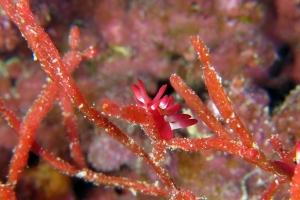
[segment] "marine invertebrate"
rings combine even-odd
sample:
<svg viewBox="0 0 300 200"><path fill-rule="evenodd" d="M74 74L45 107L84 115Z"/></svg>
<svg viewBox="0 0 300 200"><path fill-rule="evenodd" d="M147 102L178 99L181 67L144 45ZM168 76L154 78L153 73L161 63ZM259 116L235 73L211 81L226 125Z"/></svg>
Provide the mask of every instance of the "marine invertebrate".
<svg viewBox="0 0 300 200"><path fill-rule="evenodd" d="M182 107L180 104L174 104L174 100L172 96L168 97L168 95L162 96L166 89L166 84L161 87L153 100L147 95L145 87L142 81L138 79L138 86L134 84L132 86L134 93L134 97L138 105L146 109L150 113L154 120L157 128L159 132L162 139L169 140L173 138L174 134L172 130L180 128L184 128L193 125L197 123L197 119L190 119L191 117L190 115L177 113Z"/></svg>
<svg viewBox="0 0 300 200"><path fill-rule="evenodd" d="M291 183L291 198L296 200L299 189L299 142L294 151L283 152L279 140L271 139L275 151L280 155L285 155L281 162L289 163L296 155L297 163L294 174L267 157L259 147L250 133L236 114L221 84L220 79L211 65L208 50L198 37L192 37L191 42L198 53L203 64L204 78L210 95L225 122L228 127L222 125L204 105L200 99L183 81L176 73L171 76L171 84L198 116L214 133L216 137L202 138L174 138L169 132L165 138L161 137L161 131L156 122L157 116L152 114L152 107L156 109L156 114L160 112L168 117L179 116L179 122L189 120L188 123L179 124L183 126L196 122L185 115L176 114L179 107L168 96L162 98L164 87L160 90L154 100L149 99L143 87L143 83L139 82L139 86L133 86L138 105L127 105L119 106L107 100L102 105L101 112L89 105L74 81L70 75L73 69L84 56L94 55L94 49L90 48L83 54L76 50L79 34L77 29L72 29L70 40L71 51L66 58L62 59L49 37L34 20L27 0L20 0L16 2L11 0L0 0L0 4L24 35L36 57L40 62L43 69L49 78L47 83L23 120L21 121L6 107L4 103L0 101L0 111L9 124L20 136L9 167L8 180L0 185L0 198L15 199L15 194L13 190L26 165L29 152L31 150L42 158L57 170L70 176L74 176L98 185L116 186L140 193L154 195L176 200L183 199L196 199L195 195L187 189L182 189L176 185L168 171L161 163L166 154L166 149L180 149L188 151L197 151L213 149L238 156L245 161L253 164L275 175L273 181L263 198L267 199L274 195L277 189L286 183ZM153 169L158 177L155 183L150 183L129 178L115 176L94 171L88 168L82 155L75 125L77 120L73 118L72 105L76 106L90 121L99 127L129 150L146 161ZM63 109L63 116L69 137L69 142L75 165L70 163L54 155L35 141L35 135L40 122L49 111L57 94ZM106 115L123 119L131 123L139 124L151 140L152 152L148 153L143 147L111 121ZM167 123L164 118L159 117L160 122Z"/></svg>

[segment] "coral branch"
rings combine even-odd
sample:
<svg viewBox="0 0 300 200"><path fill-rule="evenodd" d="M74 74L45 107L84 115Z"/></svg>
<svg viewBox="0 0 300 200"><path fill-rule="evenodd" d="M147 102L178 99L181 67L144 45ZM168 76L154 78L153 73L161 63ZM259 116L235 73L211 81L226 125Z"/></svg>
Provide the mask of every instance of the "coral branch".
<svg viewBox="0 0 300 200"><path fill-rule="evenodd" d="M9 185L3 185L1 182L0 185L0 200L15 200L17 199L14 192L13 187Z"/></svg>
<svg viewBox="0 0 300 200"><path fill-rule="evenodd" d="M18 144L14 151L14 154L10 164L10 169L8 177L8 183L13 184L11 185L16 185L18 179L20 174L27 164L28 154L34 140L36 132L42 120L51 108L55 98L57 91L56 84L52 83L47 84L45 89L40 95L25 117L20 127L20 130Z"/></svg>
<svg viewBox="0 0 300 200"><path fill-rule="evenodd" d="M175 187L173 182L166 171L161 167L157 166L144 150L139 146L128 136L112 123L104 116L92 107L90 107L81 93L73 80L68 73L57 50L49 37L39 25L35 23L33 15L30 10L28 1L22 0L18 1L16 4L11 0L0 0L0 4L11 19L18 27L28 42L29 45L36 57L40 62L43 69L53 82L57 84L62 91L67 94L72 101L86 116L89 119L104 130L127 148L139 156L145 159L155 170L167 186L173 188ZM21 165L11 164L14 168L11 176L10 181L15 183L18 176L25 166L24 159ZM17 163L16 155L12 163ZM25 153L24 158L29 154Z"/></svg>
<svg viewBox="0 0 300 200"><path fill-rule="evenodd" d="M296 160L297 164L295 169L294 176L292 181L291 192L291 196L292 200L295 200L300 199L300 141L299 141L296 146Z"/></svg>
<svg viewBox="0 0 300 200"><path fill-rule="evenodd" d="M300 165L298 164L295 169L294 175L291 188L291 196L292 200L295 200L300 199Z"/></svg>
<svg viewBox="0 0 300 200"><path fill-rule="evenodd" d="M216 73L216 72L211 66L210 62L210 58L207 47L204 44L199 37L192 37L191 42L195 49L198 53L200 60L202 61L204 74L204 79L209 93L212 100L218 109L224 120L229 126L236 134L241 142L246 146L250 148L256 146L256 142L253 139L251 135L235 112L230 101L223 88L221 84L221 79Z"/></svg>
<svg viewBox="0 0 300 200"><path fill-rule="evenodd" d="M92 171L88 169L78 169L74 167L68 163L55 157L50 154L45 154L44 155L45 151L41 152L40 153L40 154L46 161L50 163L57 169L67 174L68 175L80 178L93 183L97 185L100 184L104 184L108 186L116 186L124 188L131 190L139 191L146 194L156 195L163 196L168 196L168 191L162 188L151 185L127 178L111 176L105 175L101 173L97 173Z"/></svg>
<svg viewBox="0 0 300 200"><path fill-rule="evenodd" d="M282 144L280 140L277 135L276 136L272 136L272 139L271 137L270 142L276 152L279 156L281 160L285 160L286 162L286 154L283 149L282 146Z"/></svg>
<svg viewBox="0 0 300 200"><path fill-rule="evenodd" d="M229 100L224 90L221 85L217 75L213 68L209 66L210 59L207 49L199 38L193 37L191 41L194 43L195 48L199 53L200 56L204 56L204 63L208 65L208 66L204 67L204 71L208 71L204 75L204 76L208 90L218 109L224 118L227 123L235 132L245 147L241 148L239 149L241 150L246 147L247 148L252 149L256 151L257 146L252 137L244 126L239 118L235 113ZM205 106L198 96L186 85L178 75L173 74L170 79L171 84L178 93L182 96L187 103L192 109L213 132L218 138L223 139L224 145L227 141L232 142L233 139L231 135L216 119ZM246 155L245 160L251 163L256 165L265 170L276 174L285 176L290 178L290 172L280 167L274 162L269 161L265 155L262 151L258 151L258 156L254 158L250 159ZM235 146L231 144L229 146L225 145L225 147L229 149ZM197 149L197 145L195 145L193 150ZM222 146L222 141L219 145ZM184 147L188 149L187 145ZM177 144L180 144L179 140Z"/></svg>
<svg viewBox="0 0 300 200"><path fill-rule="evenodd" d="M192 151L209 150L214 149L218 150L238 156L244 159L249 162L253 160L257 159L259 153L256 149L245 147L234 142L218 138L208 138L186 139L181 139L175 138L167 142L168 146L174 149L182 149L188 151Z"/></svg>
<svg viewBox="0 0 300 200"><path fill-rule="evenodd" d="M213 132L217 136L224 139L228 140L232 140L233 138L231 134L227 131L225 127L221 125L218 121L207 108L202 101L183 81L178 75L174 74L173 74L170 79L171 84L176 91L186 102L189 106L199 117Z"/></svg>
<svg viewBox="0 0 300 200"><path fill-rule="evenodd" d="M77 166L81 168L87 168L87 165L85 161L84 156L81 149L80 144L79 138L78 134L77 119L76 115L74 114L73 105L69 99L64 93L60 92L59 97L60 104L62 109L62 114L64 123L66 127L66 131L68 136L69 143L69 147L71 152L71 155Z"/></svg>
<svg viewBox="0 0 300 200"><path fill-rule="evenodd" d="M24 119L22 126L21 124L19 143L15 151L14 157L12 159L10 167L9 181L12 183L17 181L20 172L21 172L20 168L24 168L27 162L28 154L30 148L35 137L36 131L41 121L50 110L58 93L58 89L56 84L50 81L45 87L39 97L35 102ZM68 72L71 73L80 62L81 61L81 57L77 51L70 51L64 58L64 62L68 64L66 64ZM81 166L85 166L83 163L83 155L81 155L81 149L78 144L74 143L73 145L76 152L80 157L75 158L81 160ZM78 141L77 133L73 132L72 139ZM74 132L74 125L70 124L70 120L68 120L68 124L71 129L71 126ZM70 100L60 99L63 101L63 105L67 106L65 102Z"/></svg>
<svg viewBox="0 0 300 200"><path fill-rule="evenodd" d="M273 198L276 193L284 184L288 182L288 179L284 179L282 180L279 178L275 178L271 183L267 191L262 195L260 199L262 200L266 200L273 199Z"/></svg>
<svg viewBox="0 0 300 200"><path fill-rule="evenodd" d="M71 176L75 176L94 183L95 184L104 184L106 185L123 187L127 189L133 189L137 191L140 191L144 193L154 195L167 196L168 192L164 189L130 179L111 176L107 176L101 173L97 173L87 169L78 169L61 159L56 157L51 153L45 149L40 146L39 144L34 141L31 150L50 164L55 168L60 171ZM3 116L17 133L19 133L21 122L17 118L11 111L4 107L2 99L0 99L0 111ZM13 191L10 187L5 185L0 185L0 195L3 195L5 198L8 194L12 199ZM10 199L9 197L4 199Z"/></svg>
<svg viewBox="0 0 300 200"><path fill-rule="evenodd" d="M230 141L219 138L208 138L186 139L182 139L174 138L167 143L169 147L176 149L182 149L188 151L192 151L209 150L214 149L229 153L237 156L243 159L248 162L258 166L262 169L266 171L272 172L282 176L288 177L289 173L281 169L274 163L267 160L266 157L260 155L261 152L253 148L249 148L245 146L239 144L233 141Z"/></svg>

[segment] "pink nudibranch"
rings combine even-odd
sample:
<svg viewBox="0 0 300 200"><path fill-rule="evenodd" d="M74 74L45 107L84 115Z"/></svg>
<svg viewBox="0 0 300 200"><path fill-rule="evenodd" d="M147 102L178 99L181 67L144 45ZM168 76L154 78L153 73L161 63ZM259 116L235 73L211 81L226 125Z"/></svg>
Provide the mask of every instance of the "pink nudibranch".
<svg viewBox="0 0 300 200"><path fill-rule="evenodd" d="M154 120L159 131L160 135L162 139L169 140L173 138L174 134L173 130L186 127L191 126L197 123L197 119L191 119L190 115L186 114L176 113L183 107L179 104L174 104L174 100L172 96L166 96L168 95L162 96L166 89L166 85L163 85L159 90L154 99L150 98L147 93L144 85L142 81L138 79L138 85L133 84L132 87L134 93L134 97L137 104L147 110L152 116Z"/></svg>

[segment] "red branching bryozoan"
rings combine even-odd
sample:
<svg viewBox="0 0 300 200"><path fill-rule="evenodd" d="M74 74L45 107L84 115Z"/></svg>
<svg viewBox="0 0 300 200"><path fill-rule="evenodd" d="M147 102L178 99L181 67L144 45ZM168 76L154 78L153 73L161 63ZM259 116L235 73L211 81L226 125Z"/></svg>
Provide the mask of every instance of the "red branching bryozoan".
<svg viewBox="0 0 300 200"><path fill-rule="evenodd" d="M221 85L221 79L217 75L215 71L211 66L210 62L210 58L207 47L204 44L198 37L192 37L191 42L199 56L200 60L202 61L204 74L204 79L211 98L214 103L218 109L223 118L231 129L235 132L240 141L246 146L250 148L255 146L256 144L251 136L251 135L233 109L232 105L229 100L224 90Z"/></svg>
<svg viewBox="0 0 300 200"><path fill-rule="evenodd" d="M274 178L270 184L268 190L263 194L262 195L260 199L263 200L268 200L273 199L274 195L282 186L282 185L287 183L289 181L286 179Z"/></svg>
<svg viewBox="0 0 300 200"><path fill-rule="evenodd" d="M138 105L127 105L119 106L108 100L103 101L101 113L88 104L70 75L74 69L80 62L82 58L90 58L96 55L96 50L92 47L82 53L77 51L80 36L78 28L72 28L69 39L70 51L62 59L49 37L35 21L27 0L0 0L1 6L14 23L18 26L45 72L50 79L22 121L18 119L12 111L5 107L5 103L0 98L0 112L5 120L18 135L19 139L10 164L7 184L0 182L0 199L16 199L14 189L22 172L26 165L29 152L31 150L60 172L97 184L102 184L108 186L116 186L146 194L160 196L174 200L185 199L195 200L196 198L191 191L178 188L161 162L165 158L167 149L182 149L186 151L197 151L213 149L232 154L267 171L276 175L268 189L263 195L261 199L269 199L273 197L278 189L287 183L291 183L291 196L293 200L299 199L300 189L300 141L296 146L295 151L283 152L279 138L274 137L270 140L281 161L269 160L265 154L260 150L251 134L243 124L235 112L221 84L220 79L211 65L208 50L198 37L192 37L191 42L202 61L205 81L209 94L227 125L231 129L234 135L214 117L197 95L187 86L179 76L175 74L171 76L170 80L173 87L182 97L199 118L211 129L215 136L210 138L174 138L173 129L190 126L196 123L196 119L190 119L190 115L176 113L181 109L181 105L174 103L173 97L163 96L166 86L161 87L154 99L150 99L142 82L138 79L138 85L133 85L134 96ZM79 143L77 121L73 110L73 106L77 107L86 117L127 148L143 159L153 168L162 184L152 184L123 177L118 177L96 172L88 168ZM67 134L71 154L75 164L75 166L61 159L45 149L35 141L35 136L40 123L50 110L57 97L61 106L63 119ZM149 154L130 137L109 120L107 116L118 117L132 124L139 124L151 140L152 152ZM292 159L296 158L296 165L291 165Z"/></svg>
<svg viewBox="0 0 300 200"><path fill-rule="evenodd" d="M13 22L17 25L27 40L29 45L36 57L40 62L42 67L51 80L58 85L61 90L68 95L74 105L86 115L86 117L93 121L97 125L105 130L109 134L126 147L139 156L145 159L156 171L166 185L170 187L174 188L174 183L162 167L156 165L147 153L139 146L127 135L120 130L117 126L112 123L104 116L87 103L81 92L79 90L74 81L70 76L58 52L49 37L39 25L35 23L34 18L29 6L29 1L25 0L22 0L16 3L11 0L0 1L1 5L5 11L10 17ZM29 150L34 138L34 134L28 134L23 137L29 138L25 140L21 139L16 149L19 150L15 153L10 166L9 181L11 184L15 184L26 164ZM38 121L30 127L36 128L31 132L34 132L38 125ZM40 121L41 119L37 114L36 111L35 115ZM25 145L24 142L28 140L29 140ZM24 123L25 125L31 121Z"/></svg>
<svg viewBox="0 0 300 200"><path fill-rule="evenodd" d="M29 6L29 1L23 0L16 2L9 0L2 0L0 4L11 19L19 28L27 40L30 47L41 64L46 73L53 82L49 83L51 87L45 91L53 91L45 93L52 96L37 101L36 105L30 109L35 111L33 117L27 117L28 121L23 121L21 126L20 133L22 133L22 125L25 133L20 135L19 143L16 148L10 167L8 185L15 185L27 162L28 154L34 140L34 136L39 124L49 109L44 109L48 102L52 105L59 87L61 91L68 95L75 106L79 108L87 117L130 150L147 161L154 169L165 185L174 191L175 186L165 169L154 162L147 153L130 138L104 116L92 107L88 105L66 68L69 63L78 57L74 55L64 64L57 50L48 36L40 26L35 21ZM63 172L72 176L78 176L95 183L103 183L107 185L116 185L130 189L147 193L165 196L169 195L166 190L157 188L157 187L144 184L128 179L122 179L111 177L106 179L105 176L98 176L97 173L77 172L76 168L61 164L59 169ZM77 44L71 43L71 49ZM91 49L89 55L95 51Z"/></svg>
<svg viewBox="0 0 300 200"><path fill-rule="evenodd" d="M215 71L210 64L210 58L207 47L203 43L198 37L192 37L191 42L198 54L203 65L204 77L209 94L227 125L231 128L238 138L232 138L227 130L222 129L220 124L215 120L213 116L203 114L207 109L202 107L204 105L200 99L194 93L175 73L171 78L171 83L175 90L184 98L187 103L211 130L221 139L224 139L213 149L224 148L219 150L225 151L229 149L232 151L234 147L235 142L241 142L243 147L238 148L241 152L243 148L249 148L249 156L237 155L246 161L256 165L265 170L273 173L279 175L270 186L269 190L263 195L265 196L272 197L282 185L291 181L293 174L290 167L285 166L290 166L287 160L282 161L280 166L277 161L269 161L263 152L259 150L250 133L245 127L234 111L229 99L221 85L221 82ZM169 144L176 148L181 148L185 150L194 150L204 148L202 149L208 148L206 139L190 139L188 143L181 141L170 141ZM292 191L297 188L298 184L292 184ZM226 140L234 143L230 145L226 144ZM276 147L277 152L280 152L280 145ZM294 177L294 182L300 179ZM296 199L293 194L291 194L292 199ZM296 171L299 165L297 164L295 171ZM234 151L229 153L235 154ZM284 153L280 153L281 157Z"/></svg>
<svg viewBox="0 0 300 200"><path fill-rule="evenodd" d="M296 165L294 174L291 187L291 198L297 200L295 199L300 199L300 141L299 141L296 146L295 151L296 149L296 155L295 157L297 165Z"/></svg>
<svg viewBox="0 0 300 200"><path fill-rule="evenodd" d="M8 185L4 185L0 183L0 199L3 200L9 199L10 200L15 200L17 199L14 192L13 188Z"/></svg>

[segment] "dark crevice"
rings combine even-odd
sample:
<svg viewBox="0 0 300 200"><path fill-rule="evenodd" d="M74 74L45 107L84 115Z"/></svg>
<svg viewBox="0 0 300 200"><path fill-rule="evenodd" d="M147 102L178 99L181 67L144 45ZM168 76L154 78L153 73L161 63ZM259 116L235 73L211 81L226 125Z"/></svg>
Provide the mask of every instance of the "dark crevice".
<svg viewBox="0 0 300 200"><path fill-rule="evenodd" d="M124 189L119 187L115 187L114 190L116 193L116 194L120 195L124 194Z"/></svg>
<svg viewBox="0 0 300 200"><path fill-rule="evenodd" d="M94 184L90 182L86 182L86 181L82 179L74 178L73 181L73 191L75 196L77 200L81 200L85 198L85 197L89 192L91 190L96 187Z"/></svg>
<svg viewBox="0 0 300 200"><path fill-rule="evenodd" d="M268 71L268 73L271 78L278 77L283 70L288 66L293 64L294 62L294 57L291 50L290 46L286 44L284 44L278 49L277 54L278 57L270 67Z"/></svg>
<svg viewBox="0 0 300 200"><path fill-rule="evenodd" d="M285 70L288 70L288 67L291 67L294 63L294 56L290 46L287 44L283 44L277 51L277 55L278 57L270 67L268 71L268 75L270 79L280 79L280 77ZM263 88L268 92L270 98L270 102L269 106L270 114L272 115L277 112L276 111L278 107L282 104L286 97L287 96L289 95L290 91L294 89L296 85L292 80L286 80L281 84L280 85L280 89L279 87L273 88L267 86Z"/></svg>
<svg viewBox="0 0 300 200"><path fill-rule="evenodd" d="M34 167L38 165L40 160L40 157L31 151L29 152L29 156L27 160L27 166L30 167Z"/></svg>
<svg viewBox="0 0 300 200"><path fill-rule="evenodd" d="M293 82L289 81L283 87L278 89L268 88L264 88L267 92L269 96L270 100L269 107L270 113L271 115L275 114L278 107L281 106L284 101L287 95L288 96L290 92L290 91L294 89L295 88L295 84Z"/></svg>

